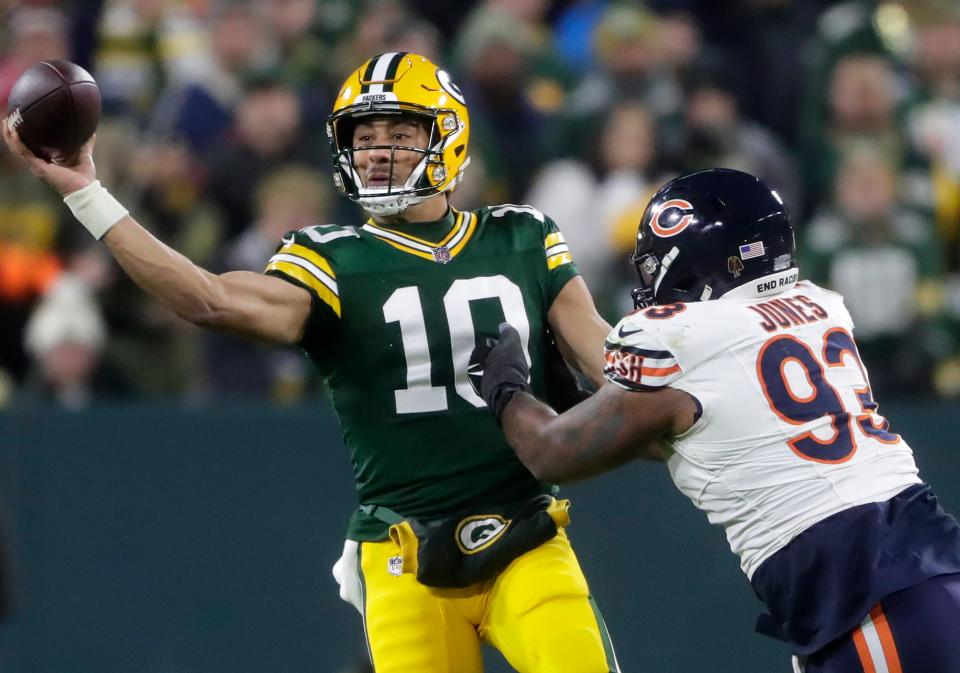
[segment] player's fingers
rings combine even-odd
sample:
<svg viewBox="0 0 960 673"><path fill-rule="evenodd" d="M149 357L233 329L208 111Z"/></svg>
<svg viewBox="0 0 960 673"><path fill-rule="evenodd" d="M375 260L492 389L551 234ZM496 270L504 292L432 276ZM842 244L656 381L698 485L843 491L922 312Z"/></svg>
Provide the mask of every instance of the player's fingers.
<svg viewBox="0 0 960 673"><path fill-rule="evenodd" d="M4 140L13 152L29 163L31 159L36 158L32 151L29 150L20 138L18 133L12 127L8 120L3 126Z"/></svg>
<svg viewBox="0 0 960 673"><path fill-rule="evenodd" d="M34 175L41 176L45 173L46 162L36 156L21 140L18 133L13 128L8 118L2 125L4 140L10 149L27 163Z"/></svg>
<svg viewBox="0 0 960 673"><path fill-rule="evenodd" d="M75 154L61 161L54 160L58 165L71 166L81 166L89 161L92 165L92 156L96 137L94 133L89 140L85 142Z"/></svg>
<svg viewBox="0 0 960 673"><path fill-rule="evenodd" d="M96 141L96 135L95 133L81 146L80 153L82 155L86 154L92 156Z"/></svg>
<svg viewBox="0 0 960 673"><path fill-rule="evenodd" d="M516 329L508 322L503 322L499 324L499 331L501 338L505 336L510 335L517 333Z"/></svg>
<svg viewBox="0 0 960 673"><path fill-rule="evenodd" d="M3 136L6 143L11 150L18 155L26 159L32 153L24 146L17 133L13 128L10 119L6 117L3 124Z"/></svg>
<svg viewBox="0 0 960 673"><path fill-rule="evenodd" d="M519 333L511 324L504 322L499 324L499 340L505 347L510 348L518 347L520 344L520 338Z"/></svg>
<svg viewBox="0 0 960 673"><path fill-rule="evenodd" d="M13 140L13 132L12 132L9 118L4 118L2 125L2 135L5 143L12 152L17 153Z"/></svg>
<svg viewBox="0 0 960 673"><path fill-rule="evenodd" d="M78 163L89 163L91 167L94 167L93 154L96 142L96 134L93 134L90 139L83 144L79 152L79 156Z"/></svg>

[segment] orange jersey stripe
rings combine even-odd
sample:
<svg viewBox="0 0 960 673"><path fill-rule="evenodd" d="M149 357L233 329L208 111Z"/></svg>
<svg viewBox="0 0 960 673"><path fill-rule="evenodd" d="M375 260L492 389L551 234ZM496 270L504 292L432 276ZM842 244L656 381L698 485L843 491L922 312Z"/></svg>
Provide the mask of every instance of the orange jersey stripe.
<svg viewBox="0 0 960 673"><path fill-rule="evenodd" d="M889 673L902 673L902 669L898 653L891 629L881 606L877 605L870 613L879 637Z"/></svg>
<svg viewBox="0 0 960 673"><path fill-rule="evenodd" d="M858 657L863 668L864 673L877 673L869 649L861 628L859 627L853 631L852 637Z"/></svg>
<svg viewBox="0 0 960 673"><path fill-rule="evenodd" d="M641 373L644 376L665 376L680 371L679 364L672 365L674 366L659 368L653 368L641 367Z"/></svg>

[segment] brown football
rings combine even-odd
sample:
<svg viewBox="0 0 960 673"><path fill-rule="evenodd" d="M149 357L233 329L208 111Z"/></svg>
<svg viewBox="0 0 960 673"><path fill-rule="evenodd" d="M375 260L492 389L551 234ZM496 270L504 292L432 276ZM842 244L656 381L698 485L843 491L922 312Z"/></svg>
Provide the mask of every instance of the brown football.
<svg viewBox="0 0 960 673"><path fill-rule="evenodd" d="M65 161L73 157L96 130L101 110L101 95L93 77L82 68L70 62L61 60L49 60L34 64L19 77L11 89L7 106L7 114L23 142L38 156L49 161Z"/></svg>

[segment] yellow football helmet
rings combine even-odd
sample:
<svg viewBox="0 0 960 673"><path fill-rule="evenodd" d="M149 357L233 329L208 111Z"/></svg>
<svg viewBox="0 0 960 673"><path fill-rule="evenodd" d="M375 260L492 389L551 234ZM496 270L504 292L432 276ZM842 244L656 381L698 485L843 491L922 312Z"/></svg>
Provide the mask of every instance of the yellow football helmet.
<svg viewBox="0 0 960 673"><path fill-rule="evenodd" d="M409 206L456 187L468 163L469 118L463 95L447 73L422 56L403 52L390 52L371 58L350 75L342 86L327 122L327 134L333 150L334 180L340 192L361 205L368 213L383 215L398 214ZM362 116L398 115L415 115L426 120L430 135L426 149L391 145L358 148L391 150L391 176L393 172L393 152L399 149L420 152L423 156L403 185L364 187L354 162L353 134L357 119Z"/></svg>

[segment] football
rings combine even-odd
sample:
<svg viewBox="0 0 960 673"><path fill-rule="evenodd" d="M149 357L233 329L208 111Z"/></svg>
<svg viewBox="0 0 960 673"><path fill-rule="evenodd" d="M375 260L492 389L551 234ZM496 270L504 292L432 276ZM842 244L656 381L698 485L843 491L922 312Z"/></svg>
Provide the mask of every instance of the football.
<svg viewBox="0 0 960 673"><path fill-rule="evenodd" d="M12 87L7 104L7 115L25 145L38 156L48 161L63 162L73 157L96 130L101 110L101 98L99 89L93 78L87 71L73 63L61 60L49 60L34 64L19 77Z"/></svg>

